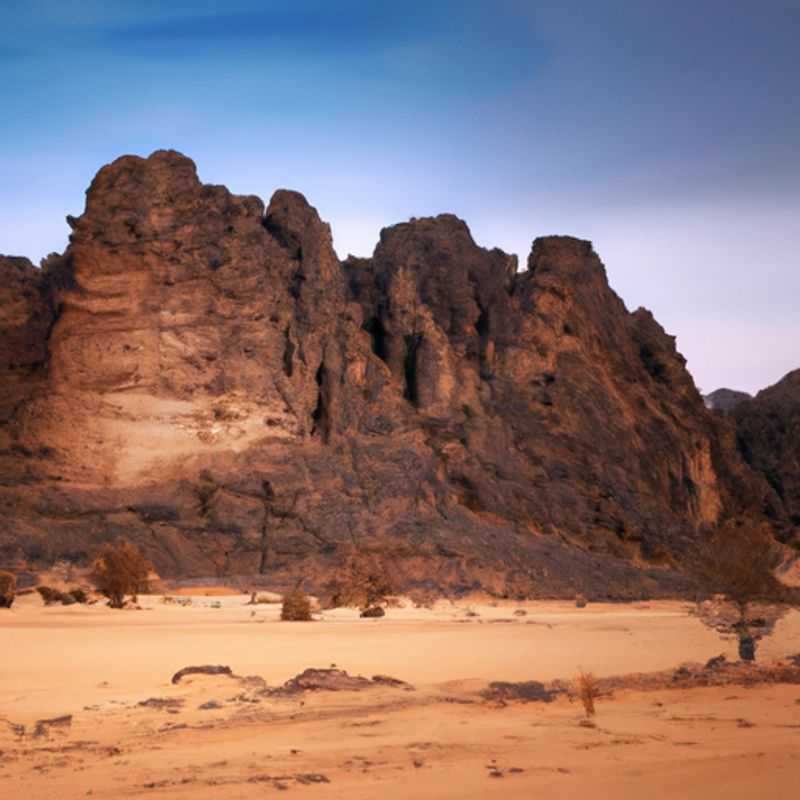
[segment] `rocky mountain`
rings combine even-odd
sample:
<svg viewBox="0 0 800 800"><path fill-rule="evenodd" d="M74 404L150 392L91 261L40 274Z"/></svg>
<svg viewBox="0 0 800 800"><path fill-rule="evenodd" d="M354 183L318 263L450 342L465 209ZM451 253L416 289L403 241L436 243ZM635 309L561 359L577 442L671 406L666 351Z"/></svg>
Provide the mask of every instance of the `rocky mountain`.
<svg viewBox="0 0 800 800"><path fill-rule="evenodd" d="M101 542L123 535L141 546L164 576L257 575L280 586L302 574L317 587L353 548L386 553L401 584L458 592L476 588L512 595L656 596L682 590L681 563L698 531L729 515L782 506L771 486L738 456L733 422L707 410L671 338L644 308L631 313L609 287L603 265L589 242L556 235L535 240L524 272L513 256L476 246L465 223L451 215L412 220L383 230L372 258L337 260L328 226L298 192L276 191L266 209L259 198L200 183L192 161L170 150L145 158L126 156L101 169L89 188L84 214L73 219L69 248L36 268L23 258L0 260L0 561L35 564L59 558L86 560Z"/></svg>
<svg viewBox="0 0 800 800"><path fill-rule="evenodd" d="M759 392L754 398L737 405L733 412L736 425L738 447L745 461L754 469L764 476L774 492L773 500L765 508L766 514L782 532L782 539L800 534L800 369L791 372L776 384Z"/></svg>
<svg viewBox="0 0 800 800"><path fill-rule="evenodd" d="M704 396L704 400L706 407L712 410L727 412L731 411L741 402L751 399L751 395L745 392L724 388L720 388Z"/></svg>

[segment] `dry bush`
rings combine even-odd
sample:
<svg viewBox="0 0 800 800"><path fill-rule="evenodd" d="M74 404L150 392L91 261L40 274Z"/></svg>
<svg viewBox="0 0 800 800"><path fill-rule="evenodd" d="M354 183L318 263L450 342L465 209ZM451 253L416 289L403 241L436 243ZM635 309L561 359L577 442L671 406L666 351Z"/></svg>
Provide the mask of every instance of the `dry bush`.
<svg viewBox="0 0 800 800"><path fill-rule="evenodd" d="M64 596L64 594L60 591L48 586L43 585L36 587L36 592L40 595L43 601L44 605L48 606L57 603L61 603Z"/></svg>
<svg viewBox="0 0 800 800"><path fill-rule="evenodd" d="M92 565L90 577L97 590L109 599L109 605L113 608L123 608L126 595L130 595L135 603L138 593L147 591L147 578L153 567L134 545L125 541L112 545L105 545Z"/></svg>
<svg viewBox="0 0 800 800"><path fill-rule="evenodd" d="M13 604L16 594L16 578L12 573L0 571L0 608L11 608Z"/></svg>
<svg viewBox="0 0 800 800"><path fill-rule="evenodd" d="M299 584L288 593L284 597L281 609L281 620L288 621L312 621L311 604L310 598L305 594Z"/></svg>
<svg viewBox="0 0 800 800"><path fill-rule="evenodd" d="M396 593L396 586L388 558L384 553L374 552L353 552L337 572L329 585L331 607L356 606L363 609L386 604L390 596Z"/></svg>
<svg viewBox="0 0 800 800"><path fill-rule="evenodd" d="M594 702L598 692L598 685L595 676L591 673L587 673L581 670L576 680L576 692L582 703L587 717L592 717L595 713L595 706Z"/></svg>
<svg viewBox="0 0 800 800"><path fill-rule="evenodd" d="M85 591L81 588L77 588L64 592L48 586L43 585L36 588L46 606L58 603L63 605L82 604L88 603L88 597Z"/></svg>
<svg viewBox="0 0 800 800"><path fill-rule="evenodd" d="M576 594L575 599L575 604L577 608L585 608L587 604L587 600L583 594Z"/></svg>
<svg viewBox="0 0 800 800"><path fill-rule="evenodd" d="M75 588L70 590L67 594L72 597L75 602L79 604L87 604L89 599L85 591L81 588Z"/></svg>
<svg viewBox="0 0 800 800"><path fill-rule="evenodd" d="M710 538L699 546L695 566L695 574L701 596L722 595L736 609L736 617L730 631L738 636L740 657L744 660L755 660L756 639L765 634L763 630L756 633L751 629L754 621L749 619L750 605L756 603L786 604L791 599L788 590L775 576L774 571L780 560L780 553L767 527L748 521L734 520L717 529Z"/></svg>

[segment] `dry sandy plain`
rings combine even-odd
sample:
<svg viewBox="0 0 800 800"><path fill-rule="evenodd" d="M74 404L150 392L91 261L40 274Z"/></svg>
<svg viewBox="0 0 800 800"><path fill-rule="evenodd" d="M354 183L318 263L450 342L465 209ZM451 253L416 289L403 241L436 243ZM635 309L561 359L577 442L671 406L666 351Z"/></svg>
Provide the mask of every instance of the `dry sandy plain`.
<svg viewBox="0 0 800 800"><path fill-rule="evenodd" d="M113 611L101 605L44 608L36 595L27 595L0 617L0 799L53 800L124 798L243 800L288 794L309 800L395 798L593 798L638 799L796 798L800 781L800 684L778 683L693 688L621 689L599 699L593 728L585 725L582 705L564 695L549 703L495 702L480 695L490 681L571 680L580 667L602 676L673 669L683 662L701 662L722 653L733 659L735 646L704 626L679 602L575 607L565 602L438 604L432 609L394 608L381 620L362 620L351 610L326 611L316 623L279 622L277 605L248 606L244 596L193 597L191 607L164 603L159 596L141 597L142 610ZM238 676L259 676L275 687L309 667L338 667L353 675L388 675L413 684L414 690L381 685L357 691L308 692L285 697L267 695L258 681L201 675L170 683L176 670L194 664L227 664ZM800 652L800 613L786 616L758 652L764 662ZM70 721L36 730L36 721L70 715Z"/></svg>

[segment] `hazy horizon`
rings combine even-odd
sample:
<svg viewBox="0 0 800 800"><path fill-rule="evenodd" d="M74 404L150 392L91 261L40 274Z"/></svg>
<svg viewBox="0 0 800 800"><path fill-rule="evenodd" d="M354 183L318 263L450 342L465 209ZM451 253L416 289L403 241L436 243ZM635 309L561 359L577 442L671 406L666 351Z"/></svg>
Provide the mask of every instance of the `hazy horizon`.
<svg viewBox="0 0 800 800"><path fill-rule="evenodd" d="M201 180L267 199L279 186L301 190L331 225L338 254L370 255L381 228L414 217L452 211L466 220L478 244L518 254L522 269L534 237L560 232L591 240L607 268L611 285L630 309L646 305L677 342L699 387L706 392L723 386L755 393L800 365L800 322L794 307L800 288L794 233L800 213L800 98L795 90L800 3L676 2L535 3L530 1L409 3L400 9L361 2L266 2L231 0L222 11L212 2L85 2L74 5L43 1L8 8L0 42L3 106L11 112L1 133L0 252L38 259L68 243L64 215L82 213L84 191L98 168L125 153L144 155L163 146L180 150L197 162Z"/></svg>

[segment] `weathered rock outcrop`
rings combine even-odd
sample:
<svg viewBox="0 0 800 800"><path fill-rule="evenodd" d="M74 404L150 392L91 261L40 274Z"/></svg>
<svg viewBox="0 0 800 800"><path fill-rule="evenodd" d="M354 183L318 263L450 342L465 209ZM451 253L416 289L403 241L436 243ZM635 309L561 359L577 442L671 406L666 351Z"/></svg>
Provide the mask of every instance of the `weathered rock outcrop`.
<svg viewBox="0 0 800 800"><path fill-rule="evenodd" d="M751 399L751 395L745 392L724 388L720 388L704 396L705 406L711 410L727 412L734 410L739 403Z"/></svg>
<svg viewBox="0 0 800 800"><path fill-rule="evenodd" d="M738 447L745 461L764 477L774 492L764 510L766 515L780 530L783 538L787 539L800 534L800 369L786 375L781 381L761 391L752 399L739 403L733 411L736 427Z"/></svg>
<svg viewBox="0 0 800 800"><path fill-rule="evenodd" d="M525 272L517 272L516 257L476 246L465 223L448 214L385 228L372 259L336 259L329 229L301 194L278 190L269 204L200 183L193 162L172 151L158 151L148 158L123 157L97 173L64 255L50 257L40 272L20 258L0 261L0 369L5 377L0 392L0 561L87 558L100 542L121 535L138 543L163 575L260 574L279 584L303 573L317 586L352 547L389 551L401 583L460 591L480 586L499 593L628 596L679 591L681 560L697 531L730 514L762 507L771 489L738 458L732 424L707 411L671 338L643 308L631 314L608 286L604 268L589 242L566 237L536 239Z"/></svg>

